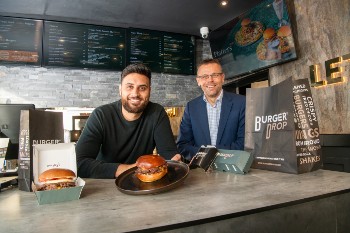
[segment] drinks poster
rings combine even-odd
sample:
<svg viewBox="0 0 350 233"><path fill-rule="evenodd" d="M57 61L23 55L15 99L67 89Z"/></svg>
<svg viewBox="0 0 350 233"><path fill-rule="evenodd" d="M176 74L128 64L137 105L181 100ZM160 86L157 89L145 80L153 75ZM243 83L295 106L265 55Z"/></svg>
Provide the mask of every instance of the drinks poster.
<svg viewBox="0 0 350 233"><path fill-rule="evenodd" d="M285 0L265 0L258 5L227 23L209 34L209 41L213 57L219 60L227 77L230 78L241 75L292 60L297 59L291 24Z"/></svg>

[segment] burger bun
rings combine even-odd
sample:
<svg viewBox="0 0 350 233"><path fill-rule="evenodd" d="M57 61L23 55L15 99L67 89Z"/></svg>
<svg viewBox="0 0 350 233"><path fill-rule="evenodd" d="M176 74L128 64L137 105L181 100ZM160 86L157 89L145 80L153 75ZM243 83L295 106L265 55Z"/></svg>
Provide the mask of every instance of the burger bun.
<svg viewBox="0 0 350 233"><path fill-rule="evenodd" d="M252 21L248 18L244 18L241 22L241 26L244 26L242 27L249 25L251 22Z"/></svg>
<svg viewBox="0 0 350 233"><path fill-rule="evenodd" d="M275 37L275 30L272 28L268 28L264 31L263 36L263 37L265 40L269 40Z"/></svg>
<svg viewBox="0 0 350 233"><path fill-rule="evenodd" d="M71 182L75 180L76 179L76 175L73 171L69 169L57 168L52 168L54 169L49 169L40 174L38 178L39 182L44 183L48 183L67 182Z"/></svg>
<svg viewBox="0 0 350 233"><path fill-rule="evenodd" d="M280 37L286 37L291 35L292 33L291 28L287 25L280 27L279 31L278 29L277 36Z"/></svg>
<svg viewBox="0 0 350 233"><path fill-rule="evenodd" d="M143 155L138 158L136 162L136 166L139 167L146 169L148 169L160 166L166 163L165 159L162 157L158 155Z"/></svg>

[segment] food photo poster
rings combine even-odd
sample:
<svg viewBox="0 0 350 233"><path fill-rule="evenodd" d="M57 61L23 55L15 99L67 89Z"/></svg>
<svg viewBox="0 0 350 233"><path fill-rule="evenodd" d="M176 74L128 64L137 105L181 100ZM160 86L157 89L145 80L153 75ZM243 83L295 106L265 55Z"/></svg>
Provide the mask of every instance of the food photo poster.
<svg viewBox="0 0 350 233"><path fill-rule="evenodd" d="M232 78L265 68L296 59L297 57L291 24L285 0L265 0L253 8L230 21L217 29L213 30L209 35L209 41L213 57L219 59L227 78Z"/></svg>

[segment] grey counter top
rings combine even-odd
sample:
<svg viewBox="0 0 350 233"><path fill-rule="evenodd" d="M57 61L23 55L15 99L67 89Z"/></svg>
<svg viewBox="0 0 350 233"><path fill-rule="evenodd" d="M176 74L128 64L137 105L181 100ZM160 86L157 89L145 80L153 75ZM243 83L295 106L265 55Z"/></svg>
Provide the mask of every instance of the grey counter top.
<svg viewBox="0 0 350 233"><path fill-rule="evenodd" d="M128 195L120 192L116 187L114 180L85 179L86 183L79 200L62 203L38 205L35 194L18 190L17 188L6 190L0 193L0 226L1 232L28 232L43 233L68 232L72 233L79 232L89 233L96 232L120 232L153 229L171 229L196 224L200 222L208 222L220 219L229 218L304 202L327 196L350 192L350 173L322 170L298 175L252 169L247 175L238 175L230 173L220 172L206 173L200 169L190 170L189 175L182 186L164 193L147 195Z"/></svg>

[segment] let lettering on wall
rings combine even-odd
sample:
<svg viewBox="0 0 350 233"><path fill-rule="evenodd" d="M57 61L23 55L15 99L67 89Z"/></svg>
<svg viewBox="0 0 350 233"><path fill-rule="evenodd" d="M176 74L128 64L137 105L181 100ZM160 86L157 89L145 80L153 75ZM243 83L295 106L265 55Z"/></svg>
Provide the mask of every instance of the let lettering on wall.
<svg viewBox="0 0 350 233"><path fill-rule="evenodd" d="M346 77L342 76L344 71L344 66L349 65L350 65L350 53L348 54L325 61L326 76L326 80L322 80L321 78L320 71L320 65L312 65L308 68L310 68L310 76L311 86L314 87L321 87L326 85L342 83L346 81Z"/></svg>

